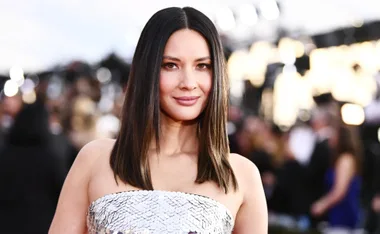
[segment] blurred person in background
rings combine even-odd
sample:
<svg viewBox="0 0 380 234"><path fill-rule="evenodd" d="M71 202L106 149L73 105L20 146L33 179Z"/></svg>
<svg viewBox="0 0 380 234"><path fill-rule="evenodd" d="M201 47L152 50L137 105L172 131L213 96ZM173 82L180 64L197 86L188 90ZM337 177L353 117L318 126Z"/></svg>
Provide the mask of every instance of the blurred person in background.
<svg viewBox="0 0 380 234"><path fill-rule="evenodd" d="M3 131L7 131L12 125L14 121L15 118L20 111L23 105L23 103L22 98L20 94L18 94L11 97L6 96L5 95L1 101L1 107L2 111L1 120L1 127Z"/></svg>
<svg viewBox="0 0 380 234"><path fill-rule="evenodd" d="M178 8L174 7L162 10L153 15L144 28L136 48L133 60L124 103L121 129L116 141L109 139L97 140L86 145L79 153L69 173L62 191L55 216L49 233L83 233L87 231L92 234L104 232L163 233L219 233L262 234L267 233L267 211L265 197L257 168L245 158L229 152L227 130L228 81L225 72L225 64L223 50L217 30L210 19L202 13L192 8Z"/></svg>
<svg viewBox="0 0 380 234"><path fill-rule="evenodd" d="M329 103L329 104L318 106L312 110L312 114L310 122L311 126L316 134L317 136L318 142L325 142L330 143L329 139L335 134L335 130L338 125L339 127L340 121L341 123L339 109L337 103Z"/></svg>
<svg viewBox="0 0 380 234"><path fill-rule="evenodd" d="M374 128L372 125L369 127L372 130L366 129L368 135L362 133L362 139L364 139L363 146L364 150L362 168L361 172L362 182L361 190L362 196L362 204L364 211L363 217L365 226L365 230L369 233L380 233L380 211L378 206L380 199L380 169L380 144L378 139L377 132L379 127Z"/></svg>
<svg viewBox="0 0 380 234"><path fill-rule="evenodd" d="M78 62L73 62L69 67L65 78L71 81L66 83L63 100L60 101L64 103L59 109L61 117L59 121L62 129L62 133L66 135L68 139L67 146L67 152L68 168L70 168L74 161L78 153L83 146L91 141L99 138L96 131L96 126L98 114L97 111L97 105L101 97L99 82L90 76L90 72L85 64Z"/></svg>
<svg viewBox="0 0 380 234"><path fill-rule="evenodd" d="M62 106L67 105L62 101L48 100L46 105L49 113L49 124L52 135L51 142L52 148L54 148L59 156L61 160L64 164L67 172L68 172L73 162L78 151L66 132L65 133L63 129L61 115L62 117Z"/></svg>
<svg viewBox="0 0 380 234"><path fill-rule="evenodd" d="M4 144L4 137L5 137L4 135L5 133L3 128L0 123L0 150L1 150ZM2 120L3 116L3 108L2 103L0 100L0 121ZM1 100L1 96L0 99Z"/></svg>
<svg viewBox="0 0 380 234"><path fill-rule="evenodd" d="M366 121L367 123L361 126L361 139L363 143L363 149L364 153L363 155L361 175L362 179L362 185L361 189L362 195L362 205L364 209L364 216L365 230L369 233L380 233L380 209L379 211L380 197L380 143L379 138L380 118L371 114L366 114ZM375 108L370 111L376 110Z"/></svg>
<svg viewBox="0 0 380 234"><path fill-rule="evenodd" d="M90 97L83 95L73 96L70 102L71 104L65 107L62 111L64 112L63 122L63 132L67 139L65 139L67 155L66 154L68 168L70 168L74 161L78 153L83 146L92 141L99 138L100 136L96 130L96 126L98 115L97 111L96 104Z"/></svg>
<svg viewBox="0 0 380 234"><path fill-rule="evenodd" d="M349 233L359 228L361 211L360 206L360 194L361 180L359 175L360 169L359 159L361 155L358 136L353 131L353 129L341 124L330 139L330 144L333 148L332 149L331 162L330 167L325 176L328 193L314 203L311 209L311 213L316 217L320 216L326 213L328 214L328 221L329 227L326 233Z"/></svg>
<svg viewBox="0 0 380 234"><path fill-rule="evenodd" d="M265 121L258 117L251 117L246 118L247 131L250 132L249 141L250 139L250 149L246 157L251 161L257 166L261 176L263 184L267 199L270 197L276 180L276 172L275 174L277 160L280 158L275 157L275 151L279 149L280 144L277 144L272 133L271 128Z"/></svg>
<svg viewBox="0 0 380 234"><path fill-rule="evenodd" d="M0 186L1 190L0 197L0 216L1 232L9 234L18 233L47 233L49 226L54 214L59 195L65 176L65 170L64 165L57 156L52 148L50 143L51 135L49 127L48 114L42 101L38 99L35 103L22 105L17 101L12 108L8 107L8 113L11 108L15 114L13 123L9 130L5 140L5 145L3 149L0 153Z"/></svg>
<svg viewBox="0 0 380 234"><path fill-rule="evenodd" d="M4 144L5 130L2 123L4 114L3 103L3 98L4 97L0 96L0 150L1 150Z"/></svg>
<svg viewBox="0 0 380 234"><path fill-rule="evenodd" d="M327 171L329 163L330 148L326 140L320 141L311 126L305 123L301 123L292 127L289 132L289 136L285 146L284 155L286 160L281 171L281 186L284 196L283 200L286 206L282 207L286 212L296 219L308 219L307 224L304 225L308 228L317 228L319 223L324 220L324 217L315 217L311 216L310 211L311 205L325 194L324 177Z"/></svg>
<svg viewBox="0 0 380 234"><path fill-rule="evenodd" d="M277 151L277 145L272 136L271 130L267 123L258 117L256 116L246 116L237 124L237 128L234 134L230 135L230 151L233 153L237 153L247 158L256 165L260 173L265 191L268 199L275 182L275 173L274 175L275 167L274 165L279 158L272 157L271 152Z"/></svg>
<svg viewBox="0 0 380 234"><path fill-rule="evenodd" d="M227 119L228 117L227 126L228 135L230 151L232 153L238 153L239 151L236 136L239 131L241 131L243 114L241 110L238 106L234 106L230 105L228 109L228 114Z"/></svg>
<svg viewBox="0 0 380 234"><path fill-rule="evenodd" d="M232 153L236 153L244 156L248 158L252 152L254 147L254 143L253 140L254 135L258 133L259 128L262 128L261 123L258 117L252 116L246 116L235 125L235 132L229 136L230 150Z"/></svg>
<svg viewBox="0 0 380 234"><path fill-rule="evenodd" d="M80 76L74 83L75 96L85 96L89 97L92 101L97 102L99 102L101 95L99 82L95 79L91 77L86 77Z"/></svg>
<svg viewBox="0 0 380 234"><path fill-rule="evenodd" d="M372 200L371 208L374 213L373 218L375 219L374 221L374 225L373 227L369 227L370 230L368 231L372 231L374 233L380 233L380 176L378 171L376 174L377 177L376 178L377 187L376 185L376 193ZM378 162L377 166L379 166L376 168L380 168L380 164Z"/></svg>
<svg viewBox="0 0 380 234"><path fill-rule="evenodd" d="M22 100L21 95L17 95L10 97L1 94L0 101L0 150L4 147L5 141L6 136L8 132L14 121L15 116L17 115L22 107Z"/></svg>
<svg viewBox="0 0 380 234"><path fill-rule="evenodd" d="M96 108L96 103L92 101L90 97L84 96L78 96L74 98L72 107L71 116L71 120L70 124L71 128L69 134L68 134L72 142L78 151L85 145L90 142L98 138L95 126L96 126L97 117Z"/></svg>
<svg viewBox="0 0 380 234"><path fill-rule="evenodd" d="M287 214L291 212L288 206L288 189L290 181L289 182L288 176L284 167L288 160L294 160L288 156L288 132L284 132L277 126L273 124L271 128L271 143L269 144L270 148L267 149L266 153L268 158L265 164L267 165L263 173L262 174L262 178L268 201L268 209L271 214Z"/></svg>

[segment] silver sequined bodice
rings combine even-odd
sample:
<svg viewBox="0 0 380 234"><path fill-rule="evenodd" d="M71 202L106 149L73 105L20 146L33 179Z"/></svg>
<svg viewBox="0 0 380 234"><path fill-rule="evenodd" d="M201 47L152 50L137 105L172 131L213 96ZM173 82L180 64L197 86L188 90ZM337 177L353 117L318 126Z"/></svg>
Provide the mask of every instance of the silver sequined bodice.
<svg viewBox="0 0 380 234"><path fill-rule="evenodd" d="M222 234L231 233L233 228L234 222L233 217L227 208L219 202L207 197L190 193L163 191L134 190L106 195L92 202L89 207L87 217L88 234L108 233L117 234L200 234L208 234L213 233Z"/></svg>

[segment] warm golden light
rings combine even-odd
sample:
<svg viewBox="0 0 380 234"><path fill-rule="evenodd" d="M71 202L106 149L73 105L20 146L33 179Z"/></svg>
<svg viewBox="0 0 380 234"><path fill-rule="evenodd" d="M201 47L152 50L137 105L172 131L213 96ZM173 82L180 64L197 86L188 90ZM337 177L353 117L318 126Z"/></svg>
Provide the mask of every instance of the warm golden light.
<svg viewBox="0 0 380 234"><path fill-rule="evenodd" d="M328 50L326 49L316 49L310 52L310 68L313 70L322 70L328 67L329 63L329 57Z"/></svg>
<svg viewBox="0 0 380 234"><path fill-rule="evenodd" d="M268 64L264 61L255 56L253 56L250 54L247 59L248 59L245 69L244 67L245 73L245 78L249 80L250 80L251 84L256 87L261 87L263 84L265 80L265 76L267 65Z"/></svg>
<svg viewBox="0 0 380 234"><path fill-rule="evenodd" d="M273 121L278 125L286 126L290 126L294 124L296 120L300 110L309 110L313 107L314 103L312 96L312 87L310 82L307 78L303 77L297 72L286 72L279 75L275 81L274 90L274 96Z"/></svg>
<svg viewBox="0 0 380 234"><path fill-rule="evenodd" d="M28 103L26 104L31 104L35 102L36 100L36 95L34 91L26 93L23 93L22 98L23 102Z"/></svg>
<svg viewBox="0 0 380 234"><path fill-rule="evenodd" d="M18 87L18 83L17 85L16 81L12 80L7 80L4 85L4 94L9 97L11 97L15 96L18 92L19 88Z"/></svg>
<svg viewBox="0 0 380 234"><path fill-rule="evenodd" d="M247 63L249 55L248 51L240 50L233 52L230 57L227 64L227 69L228 75L231 81L236 80L242 80L245 78L246 72Z"/></svg>
<svg viewBox="0 0 380 234"><path fill-rule="evenodd" d="M363 109L361 106L354 104L344 104L341 109L341 113L343 122L349 125L360 125L364 122L365 118L365 114Z"/></svg>
<svg viewBox="0 0 380 234"><path fill-rule="evenodd" d="M319 95L325 93L327 93L331 91L332 84L331 73L331 68L326 68L325 70L315 69L311 70L304 75L305 79L306 79L310 82L312 95Z"/></svg>
<svg viewBox="0 0 380 234"><path fill-rule="evenodd" d="M275 124L282 126L290 126L294 124L297 117L297 104L295 101L295 95L296 91L293 85L294 77L290 75L288 75L281 73L277 78L274 85L274 97L273 120Z"/></svg>
<svg viewBox="0 0 380 234"><path fill-rule="evenodd" d="M266 62L273 56L273 52L274 46L269 42L264 41L261 41L253 43L250 49L249 53L254 57L260 58L260 59L265 61Z"/></svg>
<svg viewBox="0 0 380 234"><path fill-rule="evenodd" d="M291 65L295 63L296 57L296 53L295 44L293 40L285 37L286 38L282 38L279 42L278 49L281 59L281 60L284 64Z"/></svg>
<svg viewBox="0 0 380 234"><path fill-rule="evenodd" d="M295 41L295 47L296 57L298 58L302 57L305 53L305 47L303 43L299 41Z"/></svg>
<svg viewBox="0 0 380 234"><path fill-rule="evenodd" d="M14 66L10 68L9 74L10 78L17 83L18 87L22 86L24 82L24 72L22 68L18 66Z"/></svg>
<svg viewBox="0 0 380 234"><path fill-rule="evenodd" d="M331 85L331 92L334 98L339 101L347 101L352 102L352 96L355 91L356 78L354 73L353 73L352 69L338 68L340 69L335 69L333 74L335 78L334 82Z"/></svg>
<svg viewBox="0 0 380 234"><path fill-rule="evenodd" d="M374 52L375 54L375 60L377 63L377 69L380 70L380 41L379 39L376 43Z"/></svg>

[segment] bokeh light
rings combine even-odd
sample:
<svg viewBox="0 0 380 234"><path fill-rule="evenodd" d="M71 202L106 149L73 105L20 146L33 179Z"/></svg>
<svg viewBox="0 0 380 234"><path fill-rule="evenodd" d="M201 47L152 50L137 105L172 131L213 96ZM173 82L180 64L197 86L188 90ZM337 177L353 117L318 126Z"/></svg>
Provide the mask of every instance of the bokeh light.
<svg viewBox="0 0 380 234"><path fill-rule="evenodd" d="M4 89L4 94L9 97L11 97L15 96L18 92L19 91L18 84L13 80L8 80L5 82Z"/></svg>

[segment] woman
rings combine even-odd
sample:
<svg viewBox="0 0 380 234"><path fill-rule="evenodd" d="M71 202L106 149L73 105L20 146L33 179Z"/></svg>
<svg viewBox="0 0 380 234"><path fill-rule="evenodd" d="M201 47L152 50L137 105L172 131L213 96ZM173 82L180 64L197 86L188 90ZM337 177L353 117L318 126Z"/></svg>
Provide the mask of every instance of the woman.
<svg viewBox="0 0 380 234"><path fill-rule="evenodd" d="M330 144L333 148L333 152L332 167L326 172L326 180L328 189L328 193L312 205L311 213L317 217L327 213L329 226L327 233L338 233L339 231L343 231L343 233L349 233L359 227L360 211L360 187L361 181L359 175L359 161L358 163L359 149L358 144L359 139L355 139L353 133L347 126L341 125L338 129L336 135L330 139Z"/></svg>
<svg viewBox="0 0 380 234"><path fill-rule="evenodd" d="M266 203L258 171L254 165L239 155L229 154L226 125L227 113L227 83L222 48L216 29L210 20L196 9L188 8L170 8L159 11L150 19L143 30L137 46L133 61L124 104L121 129L117 140L98 140L90 143L81 150L65 182L54 219L50 230L50 234L65 233L99 233L231 233L233 228L235 233L267 233L267 216Z"/></svg>

